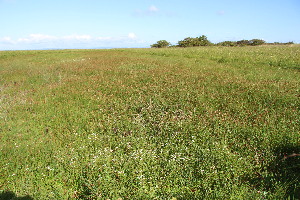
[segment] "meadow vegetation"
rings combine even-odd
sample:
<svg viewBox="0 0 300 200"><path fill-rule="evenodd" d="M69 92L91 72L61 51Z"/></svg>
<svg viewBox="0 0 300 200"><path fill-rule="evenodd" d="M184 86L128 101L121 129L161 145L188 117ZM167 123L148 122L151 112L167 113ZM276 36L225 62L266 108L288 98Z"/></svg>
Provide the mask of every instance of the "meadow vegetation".
<svg viewBox="0 0 300 200"><path fill-rule="evenodd" d="M300 143L300 46L273 46L238 47L234 48L213 46L189 48L87 50L17 51L0 51L0 195L9 191L18 196L29 196L34 199L233 199L300 199L300 193Z"/></svg>
<svg viewBox="0 0 300 200"><path fill-rule="evenodd" d="M220 46L235 47L250 46L269 45L267 46L274 45L292 45L295 43L291 41L282 43L284 42L265 43L267 42L261 39L257 39L245 40L245 39L237 41L225 41L217 43L212 43L212 42L208 40L207 36L203 35L198 37L192 38L194 37L188 37L180 41L178 41L176 45L172 45L172 44L165 40L160 40L156 42L157 43L151 45L151 48L155 48L180 47L185 47L183 48L190 47L211 46Z"/></svg>

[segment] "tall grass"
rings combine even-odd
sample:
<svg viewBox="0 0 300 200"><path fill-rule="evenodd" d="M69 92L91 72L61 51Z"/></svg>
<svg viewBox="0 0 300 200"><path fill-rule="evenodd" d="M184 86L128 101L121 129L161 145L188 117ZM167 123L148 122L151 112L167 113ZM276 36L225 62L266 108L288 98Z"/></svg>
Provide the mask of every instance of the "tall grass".
<svg viewBox="0 0 300 200"><path fill-rule="evenodd" d="M12 51L0 52L0 141L0 192L12 191L18 196L30 195L33 199L222 199L300 199L300 160L298 156L284 157L300 151L300 46L263 46L261 47L211 47L176 49L65 50L59 51Z"/></svg>

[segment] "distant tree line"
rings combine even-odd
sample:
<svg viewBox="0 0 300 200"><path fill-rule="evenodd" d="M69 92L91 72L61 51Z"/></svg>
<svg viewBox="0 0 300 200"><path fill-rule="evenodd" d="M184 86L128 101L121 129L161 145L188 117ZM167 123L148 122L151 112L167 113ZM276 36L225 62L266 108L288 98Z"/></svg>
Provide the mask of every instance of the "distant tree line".
<svg viewBox="0 0 300 200"><path fill-rule="evenodd" d="M261 39L244 40L236 41L226 41L220 42L215 44L209 41L207 37L205 35L201 35L203 36L192 38L194 37L188 37L183 40L179 41L178 41L177 45L171 45L168 41L164 40L157 41L157 43L151 45L151 48L157 48L176 47L188 47L207 46L226 46L230 47L241 46L255 46L268 44L269 45L283 45L294 44L293 42L281 43L280 42L268 43Z"/></svg>

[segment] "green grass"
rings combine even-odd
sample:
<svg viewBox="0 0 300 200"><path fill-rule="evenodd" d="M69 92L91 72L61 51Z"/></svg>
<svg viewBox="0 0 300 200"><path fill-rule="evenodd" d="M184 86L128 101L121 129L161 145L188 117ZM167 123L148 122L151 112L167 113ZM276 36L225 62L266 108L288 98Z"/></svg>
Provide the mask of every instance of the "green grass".
<svg viewBox="0 0 300 200"><path fill-rule="evenodd" d="M173 49L62 50L58 51L0 51L0 192L19 196L29 196L35 199L223 199L300 199L300 158L296 156L283 159L285 154L300 153L300 46L226 47L212 47Z"/></svg>

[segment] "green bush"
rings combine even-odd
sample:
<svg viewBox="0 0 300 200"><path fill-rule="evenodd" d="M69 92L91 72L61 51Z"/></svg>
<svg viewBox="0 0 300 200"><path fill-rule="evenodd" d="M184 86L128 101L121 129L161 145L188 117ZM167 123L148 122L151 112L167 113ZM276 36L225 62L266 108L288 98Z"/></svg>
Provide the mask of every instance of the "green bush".
<svg viewBox="0 0 300 200"><path fill-rule="evenodd" d="M204 46L209 46L213 45L207 38L205 35L202 35L202 36L194 38L190 37L188 37L183 40L178 42L178 46L181 47L187 47Z"/></svg>
<svg viewBox="0 0 300 200"><path fill-rule="evenodd" d="M253 39L249 41L249 44L253 46L261 45L265 44L265 41L260 39Z"/></svg>
<svg viewBox="0 0 300 200"><path fill-rule="evenodd" d="M169 47L171 45L168 41L164 40L159 40L161 41L156 41L158 42L152 45L151 44L151 48L162 48Z"/></svg>
<svg viewBox="0 0 300 200"><path fill-rule="evenodd" d="M237 42L233 41L223 41L225 42L221 42L216 45L220 46L237 46Z"/></svg>

